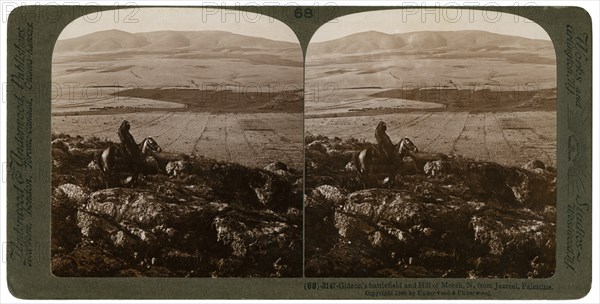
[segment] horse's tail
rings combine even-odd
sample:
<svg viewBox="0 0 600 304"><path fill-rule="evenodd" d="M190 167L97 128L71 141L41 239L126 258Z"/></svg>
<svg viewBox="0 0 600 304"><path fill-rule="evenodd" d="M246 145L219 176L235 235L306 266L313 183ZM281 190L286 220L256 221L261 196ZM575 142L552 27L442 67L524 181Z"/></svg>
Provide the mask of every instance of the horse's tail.
<svg viewBox="0 0 600 304"><path fill-rule="evenodd" d="M355 169L358 175L358 176L362 178L365 174L367 169L366 158L368 157L369 153L369 149L365 149L354 152L353 157L353 161Z"/></svg>
<svg viewBox="0 0 600 304"><path fill-rule="evenodd" d="M114 169L115 164L116 165L115 161L116 161L117 146L113 145L112 145L107 148L103 150L98 159L98 163L102 172L107 175L110 175Z"/></svg>
<svg viewBox="0 0 600 304"><path fill-rule="evenodd" d="M101 175L106 183L106 188L108 188L112 174L115 164L115 155L116 151L114 146L110 146L102 151L98 151L94 153L94 160L96 164L95 168L100 171Z"/></svg>
<svg viewBox="0 0 600 304"><path fill-rule="evenodd" d="M363 184L364 189L367 189L367 182L368 168L369 164L366 163L369 156L370 149L369 148L357 151L353 153L353 161L354 165L357 175L358 180Z"/></svg>

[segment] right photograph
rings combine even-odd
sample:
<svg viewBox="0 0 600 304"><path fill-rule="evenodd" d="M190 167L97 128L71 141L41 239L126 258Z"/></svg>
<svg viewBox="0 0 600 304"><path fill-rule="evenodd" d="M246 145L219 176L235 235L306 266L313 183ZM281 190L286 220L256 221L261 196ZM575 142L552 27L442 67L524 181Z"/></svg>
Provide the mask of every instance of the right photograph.
<svg viewBox="0 0 600 304"><path fill-rule="evenodd" d="M395 9L359 13L340 17L324 25L315 33L306 52L305 95L305 277L325 277L490 278L548 278L554 274L556 266L556 179L557 77L555 48L545 30L533 21L511 14L468 9L408 10Z"/></svg>

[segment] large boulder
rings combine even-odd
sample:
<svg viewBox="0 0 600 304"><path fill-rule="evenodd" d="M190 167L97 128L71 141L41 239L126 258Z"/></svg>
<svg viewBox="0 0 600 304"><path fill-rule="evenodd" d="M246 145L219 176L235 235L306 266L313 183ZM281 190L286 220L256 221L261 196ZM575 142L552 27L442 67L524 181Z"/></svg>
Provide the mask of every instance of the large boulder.
<svg viewBox="0 0 600 304"><path fill-rule="evenodd" d="M243 271L248 275L255 273L269 273L275 276L301 276L300 265L302 260L301 224L291 224L283 218L276 215L267 213L245 212L238 210L233 210L215 217L213 223L217 233L217 241L229 247L234 260L247 261L237 267L241 268L247 268ZM228 270L221 269L216 273Z"/></svg>
<svg viewBox="0 0 600 304"><path fill-rule="evenodd" d="M82 235L91 240L100 241L116 248L133 250L142 248L146 250L155 250L165 244L182 241L179 245L188 245L192 238L199 240L203 231L193 231L198 227L209 229L213 217L228 208L226 204L208 202L200 200L186 202L178 200L177 197L166 197L147 191L132 189L113 188L98 191L91 194L88 203L77 213L77 223Z"/></svg>
<svg viewBox="0 0 600 304"><path fill-rule="evenodd" d="M75 247L81 236L80 232L77 226L77 210L85 205L89 197L89 193L85 189L73 184L63 184L53 189L51 200L51 216L52 223L51 227L52 233L52 245L51 250L53 254L61 253L65 251L71 250Z"/></svg>
<svg viewBox="0 0 600 304"><path fill-rule="evenodd" d="M526 255L544 252L550 252L554 250L555 230L555 224L541 219L518 217L490 209L483 213L472 216L470 223L473 229L475 240L489 247L489 253L496 256L511 255L517 256L522 255Z"/></svg>
<svg viewBox="0 0 600 304"><path fill-rule="evenodd" d="M149 191L140 191L135 189L115 188L97 191L91 194L90 199L88 203L83 210L86 212L109 218L118 222L125 221L130 221L147 227L160 225L165 223L169 215L184 213L187 206L179 204L171 198L161 196Z"/></svg>

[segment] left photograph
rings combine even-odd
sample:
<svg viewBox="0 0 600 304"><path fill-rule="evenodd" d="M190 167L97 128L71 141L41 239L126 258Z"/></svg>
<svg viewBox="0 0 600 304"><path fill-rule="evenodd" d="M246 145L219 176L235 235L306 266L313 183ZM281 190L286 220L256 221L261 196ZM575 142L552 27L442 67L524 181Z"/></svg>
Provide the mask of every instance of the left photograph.
<svg viewBox="0 0 600 304"><path fill-rule="evenodd" d="M51 270L57 277L302 277L303 161L303 60L301 47L291 29L274 18L250 12L186 8L125 8L83 16L67 25L56 42L52 62L52 219Z"/></svg>

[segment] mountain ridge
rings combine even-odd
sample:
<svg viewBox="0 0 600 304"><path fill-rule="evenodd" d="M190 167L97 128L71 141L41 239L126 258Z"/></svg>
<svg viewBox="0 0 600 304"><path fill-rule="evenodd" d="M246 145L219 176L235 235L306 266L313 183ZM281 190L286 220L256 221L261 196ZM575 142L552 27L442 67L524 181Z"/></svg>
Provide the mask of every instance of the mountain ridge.
<svg viewBox="0 0 600 304"><path fill-rule="evenodd" d="M72 38L57 40L55 47L55 52L84 52L88 53L140 49L148 50L189 48L194 49L235 48L280 49L286 49L299 46L295 43L283 41L273 40L265 38L238 34L226 31L213 30L201 31L172 31L166 30L162 31L140 32L133 33L116 29L111 29L92 33Z"/></svg>
<svg viewBox="0 0 600 304"><path fill-rule="evenodd" d="M420 31L392 34L375 31L367 31L353 34L339 38L325 41L310 43L308 50L309 52L324 53L341 53L345 54L352 53L365 53L386 50L410 50L414 49L429 50L446 48L459 49L484 49L488 48L492 49L501 47L522 48L540 48L553 47L551 40L533 39L517 36L507 35L478 30L463 30L461 31Z"/></svg>

